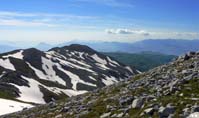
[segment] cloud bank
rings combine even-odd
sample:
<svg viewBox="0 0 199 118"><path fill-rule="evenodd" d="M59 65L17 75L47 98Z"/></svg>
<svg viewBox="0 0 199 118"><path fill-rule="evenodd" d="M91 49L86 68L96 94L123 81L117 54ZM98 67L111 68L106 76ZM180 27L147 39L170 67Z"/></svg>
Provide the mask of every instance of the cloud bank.
<svg viewBox="0 0 199 118"><path fill-rule="evenodd" d="M117 28L115 29L107 29L105 30L106 34L107 34L113 37L113 36L116 37L128 37L130 39L141 39L145 38L158 39L166 39L164 38L169 39L198 39L199 35L199 32L182 32L166 31L155 31L139 30L135 30L126 28L124 29Z"/></svg>
<svg viewBox="0 0 199 118"><path fill-rule="evenodd" d="M150 35L150 33L144 30L139 30L125 29L106 29L105 32L109 34L136 34L146 36Z"/></svg>

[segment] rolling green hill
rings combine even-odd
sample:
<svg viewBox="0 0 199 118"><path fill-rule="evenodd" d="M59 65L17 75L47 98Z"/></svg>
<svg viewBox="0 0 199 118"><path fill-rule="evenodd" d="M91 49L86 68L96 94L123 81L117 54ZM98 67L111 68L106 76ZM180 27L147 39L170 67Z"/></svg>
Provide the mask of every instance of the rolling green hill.
<svg viewBox="0 0 199 118"><path fill-rule="evenodd" d="M146 71L153 68L158 66L169 62L177 56L171 55L167 55L159 53L153 52L149 52L133 53L134 54L130 53L113 52L109 52L111 53L104 53L104 54L114 58L119 61L127 65L129 65L136 68L137 69L141 71Z"/></svg>

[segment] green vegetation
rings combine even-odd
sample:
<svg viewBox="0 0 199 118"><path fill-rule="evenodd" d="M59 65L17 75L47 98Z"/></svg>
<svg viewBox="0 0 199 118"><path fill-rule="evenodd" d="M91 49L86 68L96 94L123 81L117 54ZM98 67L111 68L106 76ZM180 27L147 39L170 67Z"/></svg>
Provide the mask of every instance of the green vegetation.
<svg viewBox="0 0 199 118"><path fill-rule="evenodd" d="M130 54L132 53L126 53L114 52L112 53L104 53L104 54L114 58L120 62L121 62L127 65L131 65L130 66L135 68L141 71L146 71L155 67L162 65L171 61L173 61L171 60L177 57L173 55L166 55L158 53L152 52L145 52Z"/></svg>
<svg viewBox="0 0 199 118"><path fill-rule="evenodd" d="M10 93L7 91L0 91L0 98L9 99L13 99L13 97L16 97L14 96Z"/></svg>

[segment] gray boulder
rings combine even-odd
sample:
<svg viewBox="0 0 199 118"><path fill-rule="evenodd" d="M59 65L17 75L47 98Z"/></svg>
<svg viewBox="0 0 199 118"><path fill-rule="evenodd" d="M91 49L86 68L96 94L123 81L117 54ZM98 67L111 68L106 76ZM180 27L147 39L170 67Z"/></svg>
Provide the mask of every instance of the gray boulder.
<svg viewBox="0 0 199 118"><path fill-rule="evenodd" d="M151 115L152 116L154 112L154 109L152 108L148 108L144 110L144 114Z"/></svg>
<svg viewBox="0 0 199 118"><path fill-rule="evenodd" d="M131 96L124 96L126 97L121 97L119 100L119 102L120 106L129 105L131 104L134 98Z"/></svg>
<svg viewBox="0 0 199 118"><path fill-rule="evenodd" d="M192 112L199 112L199 106L193 106L192 108Z"/></svg>
<svg viewBox="0 0 199 118"><path fill-rule="evenodd" d="M163 118L168 117L175 112L175 108L172 106L168 106L170 107L160 107L158 113L159 111L159 114L160 118Z"/></svg>
<svg viewBox="0 0 199 118"><path fill-rule="evenodd" d="M142 98L138 98L134 100L133 99L132 108L141 108L144 103L144 99Z"/></svg>

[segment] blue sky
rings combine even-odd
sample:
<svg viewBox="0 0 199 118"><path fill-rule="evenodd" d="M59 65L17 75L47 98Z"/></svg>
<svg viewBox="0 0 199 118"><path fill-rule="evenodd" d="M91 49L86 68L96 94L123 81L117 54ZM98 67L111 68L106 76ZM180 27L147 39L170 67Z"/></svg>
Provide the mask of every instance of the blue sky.
<svg viewBox="0 0 199 118"><path fill-rule="evenodd" d="M176 39L198 39L199 35L199 0L1 0L0 7L0 38L1 42L5 41L16 42L29 42L36 43L40 42L59 43L77 39L80 40L103 41L110 41L131 42L139 40L152 38L157 39L173 38Z"/></svg>

